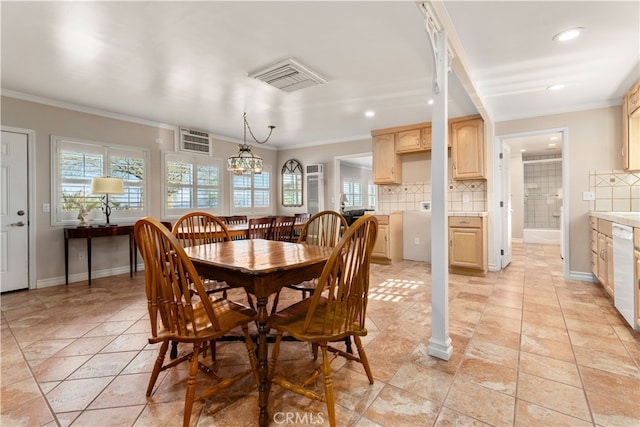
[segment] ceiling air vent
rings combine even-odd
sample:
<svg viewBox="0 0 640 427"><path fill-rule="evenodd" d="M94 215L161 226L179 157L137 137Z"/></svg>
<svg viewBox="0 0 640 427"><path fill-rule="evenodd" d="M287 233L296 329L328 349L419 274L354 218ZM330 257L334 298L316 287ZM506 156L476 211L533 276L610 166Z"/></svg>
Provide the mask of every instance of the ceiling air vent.
<svg viewBox="0 0 640 427"><path fill-rule="evenodd" d="M211 155L212 151L212 145L210 136L208 132L184 128L180 128L180 151L200 154Z"/></svg>
<svg viewBox="0 0 640 427"><path fill-rule="evenodd" d="M292 59L288 59L272 65L264 69L249 74L249 77L255 78L286 92L291 92L315 85L327 83L325 78L296 61Z"/></svg>

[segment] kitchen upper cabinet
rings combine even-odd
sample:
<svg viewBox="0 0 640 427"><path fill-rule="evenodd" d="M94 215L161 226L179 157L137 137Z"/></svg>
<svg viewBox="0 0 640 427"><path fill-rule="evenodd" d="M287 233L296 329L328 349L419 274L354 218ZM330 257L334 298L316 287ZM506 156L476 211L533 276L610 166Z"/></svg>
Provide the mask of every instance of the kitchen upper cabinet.
<svg viewBox="0 0 640 427"><path fill-rule="evenodd" d="M402 181L401 161L395 150L395 136L393 133L372 136L372 148L373 166L372 174L374 184L400 184Z"/></svg>
<svg viewBox="0 0 640 427"><path fill-rule="evenodd" d="M484 141L484 131L483 120L479 118L456 121L451 121L450 126L451 151L452 163L452 174L454 180L486 179L485 170Z"/></svg>
<svg viewBox="0 0 640 427"><path fill-rule="evenodd" d="M396 133L395 141L397 154L402 154L424 152L431 150L431 127L426 128L419 128L402 131Z"/></svg>
<svg viewBox="0 0 640 427"><path fill-rule="evenodd" d="M635 171L640 170L640 81L623 97L623 108L622 115L623 119L622 132L622 147L623 169L629 171Z"/></svg>

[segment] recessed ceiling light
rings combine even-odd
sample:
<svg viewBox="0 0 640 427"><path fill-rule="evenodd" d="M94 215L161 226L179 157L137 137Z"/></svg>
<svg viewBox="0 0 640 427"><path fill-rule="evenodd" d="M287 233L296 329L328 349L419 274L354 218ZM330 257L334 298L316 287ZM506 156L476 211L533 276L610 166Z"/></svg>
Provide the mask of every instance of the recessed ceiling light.
<svg viewBox="0 0 640 427"><path fill-rule="evenodd" d="M549 140L555 141L559 139L559 137L557 136L553 136L549 138L551 139Z"/></svg>
<svg viewBox="0 0 640 427"><path fill-rule="evenodd" d="M553 36L552 40L562 42L571 40L577 38L584 29L583 27L578 27L570 29L560 32Z"/></svg>
<svg viewBox="0 0 640 427"><path fill-rule="evenodd" d="M524 149L520 149L520 152L526 152L526 149L522 148Z"/></svg>
<svg viewBox="0 0 640 427"><path fill-rule="evenodd" d="M428 101L428 105L433 105L434 101L433 99L429 99Z"/></svg>
<svg viewBox="0 0 640 427"><path fill-rule="evenodd" d="M557 145L554 143L550 143L549 142L548 147L554 147Z"/></svg>
<svg viewBox="0 0 640 427"><path fill-rule="evenodd" d="M366 111L365 114L366 117L373 117L375 116L375 112L373 111Z"/></svg>
<svg viewBox="0 0 640 427"><path fill-rule="evenodd" d="M555 91L563 89L565 86L562 84L553 84L555 85L548 86L546 89L550 91Z"/></svg>

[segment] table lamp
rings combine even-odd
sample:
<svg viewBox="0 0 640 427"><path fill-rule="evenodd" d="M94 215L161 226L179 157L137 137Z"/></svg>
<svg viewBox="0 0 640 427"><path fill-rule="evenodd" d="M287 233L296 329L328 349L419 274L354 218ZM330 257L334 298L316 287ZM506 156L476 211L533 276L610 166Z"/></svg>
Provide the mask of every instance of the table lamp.
<svg viewBox="0 0 640 427"><path fill-rule="evenodd" d="M347 197L343 192L340 199L342 213L344 214L345 210L345 206L349 201Z"/></svg>
<svg viewBox="0 0 640 427"><path fill-rule="evenodd" d="M106 217L106 226L115 226L118 224L110 224L109 218L111 213L111 207L109 201L109 194L124 194L124 189L123 180L120 178L115 178L106 176L108 177L97 177L92 179L92 186L91 190L92 194L99 194L103 195L101 199L102 211Z"/></svg>

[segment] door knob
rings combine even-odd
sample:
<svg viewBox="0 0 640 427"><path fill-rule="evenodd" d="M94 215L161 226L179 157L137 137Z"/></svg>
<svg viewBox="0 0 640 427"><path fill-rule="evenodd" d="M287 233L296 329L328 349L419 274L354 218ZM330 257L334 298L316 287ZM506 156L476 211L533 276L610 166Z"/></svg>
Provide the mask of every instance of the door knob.
<svg viewBox="0 0 640 427"><path fill-rule="evenodd" d="M25 211L23 210L19 210L18 212L17 210L17 215L20 216L21 216L25 215Z"/></svg>
<svg viewBox="0 0 640 427"><path fill-rule="evenodd" d="M10 226L17 226L21 227L25 225L26 224L22 221L18 221L20 222L10 224Z"/></svg>

